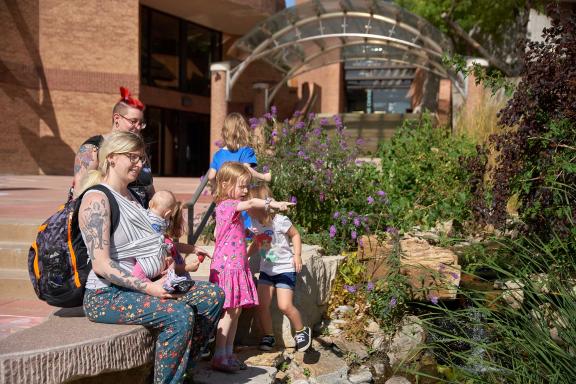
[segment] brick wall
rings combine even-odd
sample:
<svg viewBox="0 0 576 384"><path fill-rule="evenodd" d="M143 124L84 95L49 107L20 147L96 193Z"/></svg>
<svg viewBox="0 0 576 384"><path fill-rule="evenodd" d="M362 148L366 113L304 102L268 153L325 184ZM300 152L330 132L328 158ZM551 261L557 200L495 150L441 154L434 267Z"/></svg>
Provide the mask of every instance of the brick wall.
<svg viewBox="0 0 576 384"><path fill-rule="evenodd" d="M112 107L119 97L119 85L126 85L137 95L139 84L139 29L137 0L111 0L104 2L93 0L74 2L54 0L8 0L0 4L0 34L4 43L0 47L0 114L4 117L3 138L0 142L0 173L21 174L72 174L74 152L87 137L110 131Z"/></svg>

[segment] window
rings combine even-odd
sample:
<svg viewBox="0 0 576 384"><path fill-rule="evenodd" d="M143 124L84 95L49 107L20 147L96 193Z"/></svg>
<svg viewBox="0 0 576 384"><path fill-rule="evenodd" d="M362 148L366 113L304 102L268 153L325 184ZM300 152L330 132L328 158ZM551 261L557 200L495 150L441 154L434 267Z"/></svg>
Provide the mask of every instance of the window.
<svg viewBox="0 0 576 384"><path fill-rule="evenodd" d="M174 89L183 92L206 96L210 94L210 64L221 60L221 33L164 13L142 6L141 11L141 79L142 84L163 88Z"/></svg>

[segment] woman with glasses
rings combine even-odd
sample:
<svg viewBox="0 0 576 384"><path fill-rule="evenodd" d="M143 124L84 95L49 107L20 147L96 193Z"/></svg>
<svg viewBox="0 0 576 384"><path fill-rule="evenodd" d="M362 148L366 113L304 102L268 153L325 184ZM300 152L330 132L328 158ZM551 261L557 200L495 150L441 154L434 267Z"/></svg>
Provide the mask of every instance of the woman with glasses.
<svg viewBox="0 0 576 384"><path fill-rule="evenodd" d="M146 127L146 123L143 118L144 104L136 98L131 96L128 88L120 87L121 98L115 105L112 112L112 132L130 132L140 135L142 130ZM82 144L75 158L74 171L74 179L69 198L77 197L78 193L74 192L74 186L78 185L80 181L89 170L95 170L98 165L98 149L104 137L100 134L89 138ZM134 191L137 195L141 204L147 208L149 200L154 193L153 181L150 164L147 160L144 162L139 178L130 184L130 189Z"/></svg>
<svg viewBox="0 0 576 384"><path fill-rule="evenodd" d="M136 263L136 256L157 252L163 241L163 236L152 228L145 209L138 203L128 186L138 178L145 158L144 145L141 136L126 132L113 132L104 139L99 150L99 163L97 169L88 172L78 187L79 193L91 186L100 183L110 190L119 207L119 222L114 232L110 231L110 202L105 194L97 190L90 190L83 196L79 211L79 226L90 256L93 268L87 279L83 307L88 320L101 323L142 325L154 331L157 335L155 351L154 383L182 383L190 364L199 357L219 319L224 301L223 290L211 283L203 281L195 281L191 289L185 294L171 294L162 287L163 279L151 282L140 280L131 273Z"/></svg>

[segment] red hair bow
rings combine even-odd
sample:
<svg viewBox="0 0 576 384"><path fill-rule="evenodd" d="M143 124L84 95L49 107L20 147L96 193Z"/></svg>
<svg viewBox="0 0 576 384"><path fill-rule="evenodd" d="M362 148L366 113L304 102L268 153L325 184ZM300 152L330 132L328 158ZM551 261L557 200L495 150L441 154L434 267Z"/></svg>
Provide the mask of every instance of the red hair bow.
<svg viewBox="0 0 576 384"><path fill-rule="evenodd" d="M144 105L141 101L136 98L135 98L130 95L130 91L126 88L124 87L120 87L121 98L121 102L122 101L131 107L136 108L140 110L144 110L145 106Z"/></svg>

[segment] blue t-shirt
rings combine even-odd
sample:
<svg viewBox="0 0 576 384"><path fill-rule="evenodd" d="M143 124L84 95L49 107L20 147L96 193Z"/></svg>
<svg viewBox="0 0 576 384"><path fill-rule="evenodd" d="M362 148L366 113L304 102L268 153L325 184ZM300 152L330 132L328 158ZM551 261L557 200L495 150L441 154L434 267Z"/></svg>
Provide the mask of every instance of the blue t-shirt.
<svg viewBox="0 0 576 384"><path fill-rule="evenodd" d="M257 165L257 159L254 150L250 147L240 147L237 151L233 152L225 147L216 152L213 157L210 167L216 171L220 169L225 162L234 162L247 163L253 166Z"/></svg>
<svg viewBox="0 0 576 384"><path fill-rule="evenodd" d="M246 163L253 167L257 165L257 160L256 155L254 151L251 147L240 147L237 151L233 152L225 147L218 150L214 155L210 167L216 171L220 171L219 170L225 162L239 162L243 164ZM242 211L241 215L242 215L245 226L245 228L251 228L251 220L247 212L248 211Z"/></svg>

